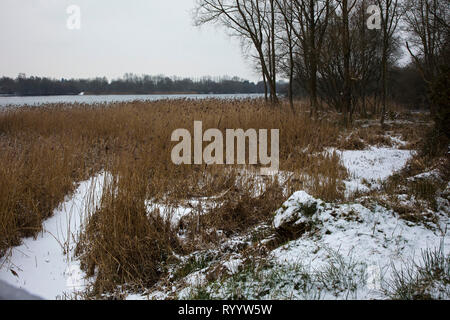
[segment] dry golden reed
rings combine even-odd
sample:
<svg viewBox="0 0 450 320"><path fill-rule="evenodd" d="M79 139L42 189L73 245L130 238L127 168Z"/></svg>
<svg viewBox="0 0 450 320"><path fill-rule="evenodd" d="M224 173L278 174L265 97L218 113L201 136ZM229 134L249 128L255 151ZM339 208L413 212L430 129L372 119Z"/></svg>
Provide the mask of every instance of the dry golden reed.
<svg viewBox="0 0 450 320"><path fill-rule="evenodd" d="M12 109L0 112L0 254L5 254L8 247L19 244L22 237L37 235L43 221L64 198L74 190L76 183L102 170L110 172L114 178L105 188L100 210L92 216L78 246L78 253L88 274L97 276L94 292L98 294L112 290L118 284L130 283L146 286L156 282L164 270L164 263L175 252L186 252L215 241L212 230L223 230L228 234L242 232L251 226L270 219L274 211L293 190L303 189L325 200L342 199L342 180L346 175L337 155L323 153L324 147L339 146L341 129L337 121L310 119L307 106L296 101L294 115L286 103L278 106L267 105L261 100L163 100L154 102L131 102L106 105L52 105ZM242 166L211 165L173 165L170 155L175 142L171 142L171 133L177 128L186 128L192 133L195 120L203 122L203 129L218 128L223 132L227 129L280 129L280 169L285 175L285 179L273 179L266 183L264 192L254 193L259 188L260 176L242 183ZM219 196L217 206L202 213L201 219L186 219L184 223L190 243L180 243L176 235L180 226L172 226L156 212L149 212L145 205L145 200L163 201L174 206L187 199L199 199Z"/></svg>

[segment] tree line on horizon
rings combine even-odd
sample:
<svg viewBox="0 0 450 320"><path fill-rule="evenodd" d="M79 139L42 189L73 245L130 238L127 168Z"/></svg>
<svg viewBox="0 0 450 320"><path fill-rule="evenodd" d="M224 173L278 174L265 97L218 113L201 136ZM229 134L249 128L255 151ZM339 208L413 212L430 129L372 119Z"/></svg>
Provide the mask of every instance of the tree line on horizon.
<svg viewBox="0 0 450 320"><path fill-rule="evenodd" d="M200 94L245 94L264 93L264 86L262 81L256 83L236 77L203 77L196 79L187 78L169 77L161 75L156 76L146 75L141 76L128 73L121 78L108 81L107 77L101 77L90 79L55 79L44 77L27 77L23 74L19 74L15 79L7 77L0 78L0 94L9 95L37 96L42 95L74 95L83 92L86 94L169 94L173 93ZM284 92L287 85L283 82L278 82L277 87L280 92Z"/></svg>
<svg viewBox="0 0 450 320"><path fill-rule="evenodd" d="M44 77L27 77L22 73L15 78L5 77L0 78L0 95L34 96L51 95L76 95L80 93L91 94L171 94L175 93L196 94L265 94L265 86L263 80L256 83L236 77L202 77L197 79L144 75L140 76L128 73L121 78L109 81L106 77L87 79L55 79ZM393 68L391 78L388 86L395 89L390 97L395 101L412 109L425 109L426 84L423 80L420 73L411 64L406 66ZM308 93L300 83L293 82L294 96L298 98L308 98ZM277 81L277 93L289 97L289 83L282 81Z"/></svg>

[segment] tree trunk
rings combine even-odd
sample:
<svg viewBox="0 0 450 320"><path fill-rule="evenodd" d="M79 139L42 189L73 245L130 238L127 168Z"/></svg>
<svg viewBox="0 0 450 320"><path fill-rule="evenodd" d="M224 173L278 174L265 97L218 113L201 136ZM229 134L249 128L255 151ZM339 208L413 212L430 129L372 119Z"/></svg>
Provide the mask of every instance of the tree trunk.
<svg viewBox="0 0 450 320"><path fill-rule="evenodd" d="M309 9L310 23L309 27L310 31L309 43L310 59L310 91L311 99L310 97L311 109L311 115L317 116L318 107L317 100L317 60L316 53L317 55L316 44L316 26L314 14L315 12L314 4L314 0L310 0Z"/></svg>
<svg viewBox="0 0 450 320"><path fill-rule="evenodd" d="M350 54L349 31L349 21L348 0L342 0L343 20L343 45L344 67L344 84L343 101L344 107L343 118L345 126L349 126L351 122L351 113L350 115L351 107L351 85L350 62Z"/></svg>
<svg viewBox="0 0 450 320"><path fill-rule="evenodd" d="M290 47L290 62L289 81L289 93L288 91L290 107L293 113L295 114L295 112L293 100L293 81L294 65L292 49L292 47Z"/></svg>
<svg viewBox="0 0 450 320"><path fill-rule="evenodd" d="M275 105L279 103L277 95L276 84L276 56L275 37L276 37L275 30L275 5L274 0L270 0L271 10L271 44L272 50L271 48L272 70L273 94L272 101Z"/></svg>
<svg viewBox="0 0 450 320"><path fill-rule="evenodd" d="M366 53L365 53L367 48L366 37L366 31L365 18L366 4L365 0L363 0L362 4L361 17L361 28L362 44L362 48L361 52L362 56L362 72L360 80L361 88L361 111L364 117L367 117L366 102L366 66L367 62L366 61Z"/></svg>
<svg viewBox="0 0 450 320"><path fill-rule="evenodd" d="M264 87L265 101L267 104L268 100L268 92L267 81L266 76L264 72L262 72L263 78Z"/></svg>
<svg viewBox="0 0 450 320"><path fill-rule="evenodd" d="M386 105L387 95L387 61L386 57L387 53L383 52L386 50L383 50L382 65L382 93L381 91L382 97L382 102L381 118L380 122L383 127L385 120L385 116L387 109Z"/></svg>

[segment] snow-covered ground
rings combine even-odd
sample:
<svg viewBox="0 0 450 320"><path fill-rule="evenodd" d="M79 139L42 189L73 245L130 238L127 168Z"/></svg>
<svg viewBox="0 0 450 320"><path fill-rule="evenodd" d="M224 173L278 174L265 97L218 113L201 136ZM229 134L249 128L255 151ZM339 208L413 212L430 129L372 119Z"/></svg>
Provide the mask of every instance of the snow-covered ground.
<svg viewBox="0 0 450 320"><path fill-rule="evenodd" d="M304 231L303 235L271 251L259 263L257 258L235 255L218 263L226 268L227 277L220 281L207 282L207 277L212 271L218 269L217 264L193 272L180 282L181 286L154 291L145 297L134 295L129 299L148 298L190 298L200 291L212 298L225 299L235 298L258 299L386 299L386 284L390 282L395 273L415 263L420 265L423 252L428 251L440 252L446 257L450 252L450 237L447 230L449 226L448 213L438 212L440 223L431 228L403 220L393 211L376 204L369 208L359 204L333 204L316 199L302 190L293 194L276 213L273 220L273 226L275 230L288 226L293 227L297 226ZM435 298L448 299L450 295L450 288L448 284L436 282L431 294ZM268 243L263 240L261 244Z"/></svg>
<svg viewBox="0 0 450 320"><path fill-rule="evenodd" d="M189 215L200 214L206 209L217 205L212 198L200 197L202 198L190 199L185 201L184 204L179 204L175 205L165 204L152 200L147 200L145 204L148 214L157 210L162 218L171 222L172 226L177 227L177 226L182 218Z"/></svg>
<svg viewBox="0 0 450 320"><path fill-rule="evenodd" d="M46 299L54 299L63 298L77 291L83 290L85 285L83 273L77 260L73 258L74 251L80 231L84 224L86 217L96 210L101 198L104 184L109 175L102 172L86 181L81 182L75 192L62 203L54 212L52 216L43 223L43 230L36 239L30 238L23 239L22 245L10 249L10 252L0 259L0 279L16 287L24 289L30 293Z"/></svg>
<svg viewBox="0 0 450 320"><path fill-rule="evenodd" d="M382 281L390 278L395 270L420 258L422 250L439 249L447 256L450 252L448 210L450 203L441 197L440 212L436 212L439 221L433 226L410 223L400 218L396 212L373 201L365 205L357 203L335 204L316 199L304 191L298 191L290 196L275 214L271 226L259 226L246 235L235 236L224 240L217 248L210 248L205 252L196 252L184 257L178 257L181 265L169 268L172 272L193 257L212 256L207 262L174 283L167 282L170 276L144 294L129 294L127 299L140 299L189 298L201 286L213 298L229 298L238 292L245 298L304 299L369 299L386 298L380 288ZM9 254L0 259L0 280L47 299L63 298L84 289L87 284L78 262L74 257L74 249L87 217L95 211L100 202L104 184L111 178L109 174L101 173L79 184L77 190L56 209L52 217L43 223L43 232L35 239L24 239L23 244L10 250ZM381 182L403 167L413 155L412 151L381 147L371 147L365 150L352 151L326 150L338 154L350 177L345 181L347 197L356 191L364 192L379 188ZM258 261L251 268L243 269L254 258L241 255L241 248L250 248L253 243L251 232L263 230L269 230L271 234L258 242L262 250L286 225L290 228L303 227L302 231L279 247L266 250L263 270L257 270ZM176 228L183 216L202 213L206 207L217 205L217 198L193 198L175 207L153 200L146 201L148 213L157 211ZM209 277L214 270L228 274L224 282L210 281ZM428 178L432 173L417 175L414 179Z"/></svg>
<svg viewBox="0 0 450 320"><path fill-rule="evenodd" d="M314 235L305 236L286 244L272 252L274 258L281 266L301 264L313 273L321 272L334 261L338 254L342 263L348 266L353 264L356 270L361 271L363 276L368 277L376 273L379 278L377 283L356 288L351 294L350 298L367 299L381 297L379 289L382 280L388 280L392 275L393 269L399 270L408 262L419 262L423 250L441 250L447 256L450 252L450 236L445 232L449 224L448 218L444 213L441 217L443 223L435 229L431 230L421 225L415 225L399 218L396 213L376 204L373 208L367 208L359 204L349 204L335 205L316 200L318 210L311 219L318 228ZM302 191L294 194L285 204L286 209L280 209L276 216L275 221L281 216L286 220L289 213L298 212L299 206L304 205L305 196ZM343 297L337 292L327 292L324 298ZM293 220L304 219L303 216ZM309 202L314 201L308 197Z"/></svg>
<svg viewBox="0 0 450 320"><path fill-rule="evenodd" d="M357 191L362 192L366 192L371 189L378 188L381 181L387 178L397 171L403 168L408 160L414 155L414 152L409 150L400 150L395 148L377 147L371 147L365 150L344 150L344 151L329 149L328 152L335 152L340 156L342 163L348 170L350 177L344 181L346 188L346 195L348 196Z"/></svg>
<svg viewBox="0 0 450 320"><path fill-rule="evenodd" d="M272 222L272 227L275 231L286 226L286 230L307 227L302 235L269 252L262 262L253 265L255 258L242 256L235 254L221 258L220 247L216 253L217 259L209 266L193 272L171 287L163 286L150 292L146 296L132 295L128 299L157 298L191 298L201 289L202 294L212 298L283 299L387 299L385 285L390 281L395 273L409 265L420 264L423 252L427 251L438 251L447 257L450 252L450 237L447 231L450 225L448 211L450 204L447 200L440 198L445 204L439 206L436 223L426 225L414 223L401 219L396 212L377 203L375 199L367 206L357 203L335 204L316 199L304 191L298 191L289 198L276 213ZM408 160L414 155L413 151L381 147L371 147L365 150L351 151L327 150L327 152L336 151L349 173L349 179L345 181L348 195L356 191L364 192L379 188L382 181L404 167ZM208 275L222 268L228 276L222 281L207 281ZM442 287L438 288L432 293L435 298L449 298L450 288L447 284ZM248 238L230 238L228 242L242 241L242 244L249 246ZM260 241L260 246L270 242L274 237L270 235L267 239ZM427 177L429 175L420 175L415 178ZM398 145L405 145L398 140Z"/></svg>

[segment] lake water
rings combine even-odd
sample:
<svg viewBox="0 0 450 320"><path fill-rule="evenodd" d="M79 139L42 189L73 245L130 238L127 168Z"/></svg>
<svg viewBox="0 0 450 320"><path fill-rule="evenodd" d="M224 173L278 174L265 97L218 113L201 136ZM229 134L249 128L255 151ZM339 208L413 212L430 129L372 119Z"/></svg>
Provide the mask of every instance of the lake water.
<svg viewBox="0 0 450 320"><path fill-rule="evenodd" d="M0 96L0 107L11 106L25 106L23 105L38 106L43 104L56 103L66 103L70 104L77 103L90 104L135 101L154 101L168 99L227 99L231 100L242 99L249 99L260 98L264 96L263 94L181 94L177 95L75 95L53 96Z"/></svg>

